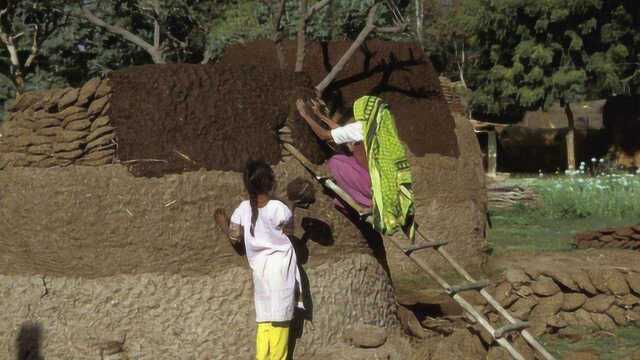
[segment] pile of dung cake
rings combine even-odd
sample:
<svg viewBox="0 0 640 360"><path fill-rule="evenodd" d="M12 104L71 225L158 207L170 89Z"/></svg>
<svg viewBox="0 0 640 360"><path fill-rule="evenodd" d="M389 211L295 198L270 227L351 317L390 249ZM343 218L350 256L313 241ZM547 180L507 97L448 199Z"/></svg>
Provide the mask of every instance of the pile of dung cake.
<svg viewBox="0 0 640 360"><path fill-rule="evenodd" d="M86 83L80 88L69 88L30 92L20 95L8 108L8 113L0 128L0 169L8 166L19 167L42 167L63 166L72 164L91 165L101 165L113 162L116 147L114 129L111 125L108 114L111 91L108 80L94 78Z"/></svg>

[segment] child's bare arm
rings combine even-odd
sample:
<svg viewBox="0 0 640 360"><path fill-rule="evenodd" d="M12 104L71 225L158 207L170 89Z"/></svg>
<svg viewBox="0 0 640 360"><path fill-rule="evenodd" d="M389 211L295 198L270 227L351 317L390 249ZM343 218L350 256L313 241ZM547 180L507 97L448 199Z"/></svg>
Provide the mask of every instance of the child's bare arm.
<svg viewBox="0 0 640 360"><path fill-rule="evenodd" d="M243 237L243 230L241 226L237 224L230 223L230 219L225 210L220 208L217 208L214 213L215 221L218 226L228 238L232 246L236 246L239 245Z"/></svg>

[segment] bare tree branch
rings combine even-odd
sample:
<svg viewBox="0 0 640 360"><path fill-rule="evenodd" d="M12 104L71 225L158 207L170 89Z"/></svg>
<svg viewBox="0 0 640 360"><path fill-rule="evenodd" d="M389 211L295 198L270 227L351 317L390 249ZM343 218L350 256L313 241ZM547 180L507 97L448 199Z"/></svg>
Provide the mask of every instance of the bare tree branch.
<svg viewBox="0 0 640 360"><path fill-rule="evenodd" d="M322 0L322 1L315 3L309 10L306 16L307 20L311 18L316 12L320 10L326 6L330 3L331 3L331 0Z"/></svg>
<svg viewBox="0 0 640 360"><path fill-rule="evenodd" d="M366 39L370 33L374 31L376 27L375 24L377 7L381 4L376 3L369 10L366 24L350 47L336 64L332 68L329 74L315 87L318 94L322 94L328 85L334 80L338 73L342 70L344 66Z"/></svg>
<svg viewBox="0 0 640 360"><path fill-rule="evenodd" d="M308 22L313 16L317 12L329 4L332 0L323 0L316 3L307 10L307 0L300 0L300 6L299 10L300 16L298 26L295 72L302 72L304 64L304 60L306 53L306 30Z"/></svg>
<svg viewBox="0 0 640 360"><path fill-rule="evenodd" d="M307 0L299 0L300 5L299 8L300 17L299 19L297 37L297 48L296 55L295 72L297 73L302 71L303 69L305 53L306 53L306 25L308 20L307 13Z"/></svg>
<svg viewBox="0 0 640 360"><path fill-rule="evenodd" d="M32 43L31 52L24 65L24 68L30 68L37 57L39 52L39 43L38 39L39 37L40 29L38 25L35 25L35 26Z"/></svg>
<svg viewBox="0 0 640 360"><path fill-rule="evenodd" d="M151 57L154 63L165 63L164 54L160 48L150 44L138 36L119 26L110 24L107 23L95 15L85 6L81 5L83 16L91 23L115 34L119 35L125 39L144 49ZM155 42L155 32L154 34L154 44Z"/></svg>
<svg viewBox="0 0 640 360"><path fill-rule="evenodd" d="M282 17L284 17L286 0L279 0L278 7L274 17L273 18L273 38L280 67L282 70L286 69L286 60L284 52L284 48L282 42L284 38L282 23Z"/></svg>

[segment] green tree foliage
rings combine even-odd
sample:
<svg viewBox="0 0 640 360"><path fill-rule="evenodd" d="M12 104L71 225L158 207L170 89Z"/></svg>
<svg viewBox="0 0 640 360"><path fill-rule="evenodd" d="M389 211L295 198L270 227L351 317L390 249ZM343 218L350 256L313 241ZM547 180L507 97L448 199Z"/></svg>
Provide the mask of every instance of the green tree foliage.
<svg viewBox="0 0 640 360"><path fill-rule="evenodd" d="M0 1L0 76L0 97L30 89L33 82L42 80L42 73L46 73L55 68L55 64L43 60L48 47L54 38L59 35L60 29L64 27L68 21L68 17L64 11L64 1L50 0L33 0L29 1L13 0ZM47 81L54 84L58 79L51 77Z"/></svg>
<svg viewBox="0 0 640 360"><path fill-rule="evenodd" d="M632 0L469 0L463 2L464 18L466 28L472 35L479 52L479 59L472 74L473 102L476 109L486 113L497 114L525 109L546 108L556 101L566 104L586 99L621 94L640 94L640 15L637 2Z"/></svg>

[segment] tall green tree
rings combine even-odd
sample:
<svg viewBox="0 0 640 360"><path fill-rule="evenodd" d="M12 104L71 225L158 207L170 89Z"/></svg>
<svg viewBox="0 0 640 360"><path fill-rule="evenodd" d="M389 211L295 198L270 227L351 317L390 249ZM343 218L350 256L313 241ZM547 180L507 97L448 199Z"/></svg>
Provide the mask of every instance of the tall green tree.
<svg viewBox="0 0 640 360"><path fill-rule="evenodd" d="M476 110L491 114L519 111L523 109L545 109L558 101L565 109L569 124L567 139L568 167L575 168L573 144L573 115L571 104L579 101L622 94L640 94L640 13L636 0L469 0L463 2L468 29L475 39L480 55L473 75L472 84L474 88L473 105Z"/></svg>

